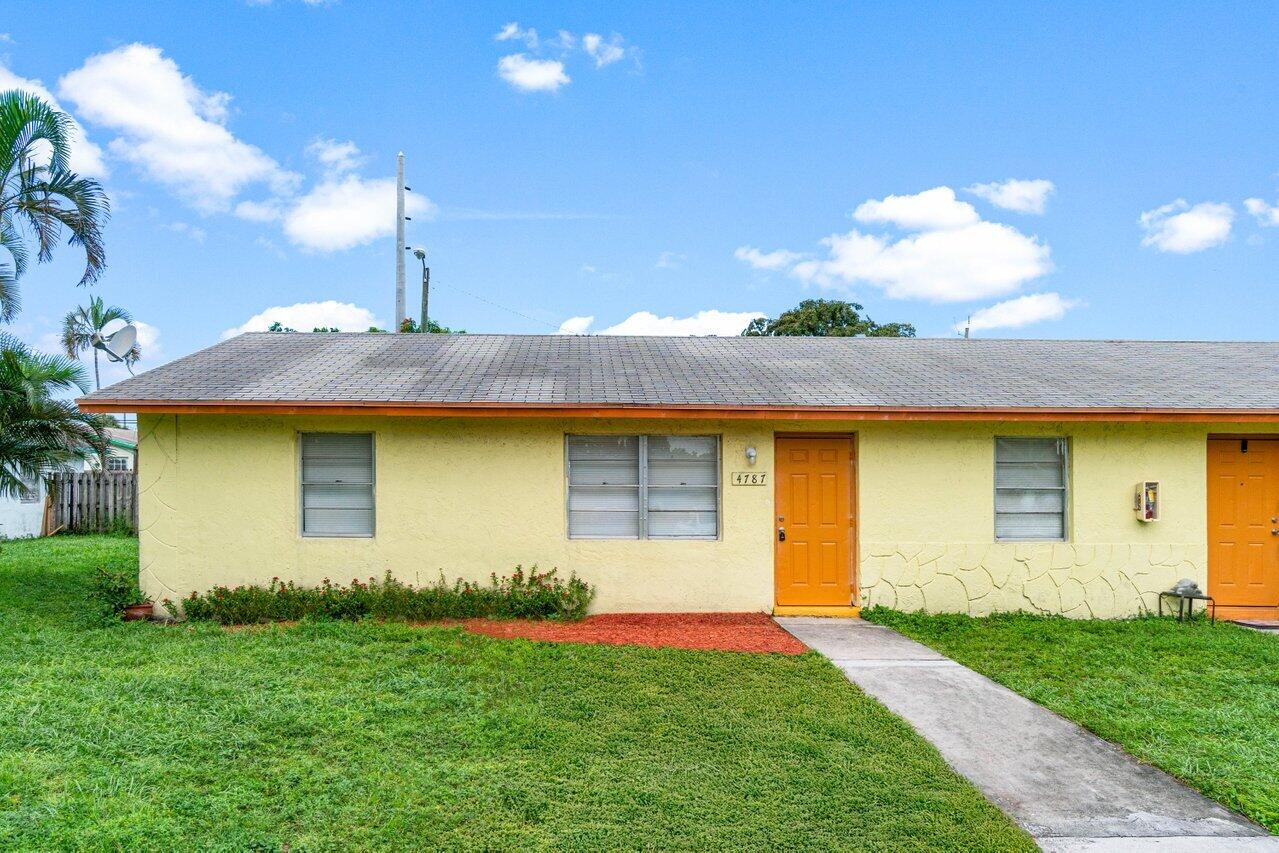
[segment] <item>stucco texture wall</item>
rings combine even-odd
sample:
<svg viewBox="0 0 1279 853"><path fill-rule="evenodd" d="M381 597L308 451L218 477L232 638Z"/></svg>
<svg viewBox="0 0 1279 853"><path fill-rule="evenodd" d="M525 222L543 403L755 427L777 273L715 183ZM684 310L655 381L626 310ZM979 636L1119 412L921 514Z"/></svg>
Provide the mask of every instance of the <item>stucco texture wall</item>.
<svg viewBox="0 0 1279 853"><path fill-rule="evenodd" d="M180 416L141 417L140 534L142 586L155 600L173 599L220 584L265 583L275 576L305 584L380 576L387 571L409 583L430 583L439 577L484 580L490 572L507 573L518 563L575 572L598 587L595 611L768 611L772 606L771 488L722 488L721 538L717 541L661 540L570 540L566 534L564 434L579 432L721 434L725 471L745 468L746 444L758 447L757 469L772 468L772 430L757 424L730 426L693 422L611 422L547 419ZM304 538L299 533L297 433L310 430L375 432L376 534L373 538Z"/></svg>
<svg viewBox="0 0 1279 853"><path fill-rule="evenodd" d="M1241 431L1239 426L1192 424L1097 423L1038 424L911 423L865 425L859 433L861 474L859 599L863 606L882 605L898 609L985 615L993 612L1022 611L1100 619L1155 611L1158 592L1187 576L1206 586L1206 439L1209 432ZM1018 543L994 541L994 436L1066 436L1070 460L1068 534L1066 542ZM1161 481L1162 519L1152 524L1138 521L1132 508L1136 484L1144 479Z"/></svg>
<svg viewBox="0 0 1279 853"><path fill-rule="evenodd" d="M274 576L309 584L391 573L410 583L427 583L441 575L477 579L524 564L575 572L599 587L595 611L768 611L773 607L773 488L727 485L731 471L772 471L776 432L855 432L857 443L856 603L974 614L1019 610L1083 617L1123 617L1155 608L1155 592L1186 576L1206 585L1206 438L1209 433L1267 431L1263 428L1223 424L1060 424L929 422L602 421L563 419L460 419L183 415L141 417L140 461L141 570L143 589L158 600L221 584L264 583ZM590 432L716 434L722 436L721 538L717 541L569 540L565 520L564 434ZM370 539L318 539L299 536L297 433L310 430L375 432L377 535ZM1067 436L1071 444L1069 541L1054 543L995 543L993 535L994 437L1001 435ZM1163 519L1150 525L1136 521L1132 508L1134 484L1148 478L1162 481ZM758 449L758 464L749 469L743 456L750 445Z"/></svg>

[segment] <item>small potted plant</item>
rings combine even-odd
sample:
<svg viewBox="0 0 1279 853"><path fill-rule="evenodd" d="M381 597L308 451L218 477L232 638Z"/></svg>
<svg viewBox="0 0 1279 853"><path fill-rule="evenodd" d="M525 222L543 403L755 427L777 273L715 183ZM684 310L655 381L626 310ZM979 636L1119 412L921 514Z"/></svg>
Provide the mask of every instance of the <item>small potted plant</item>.
<svg viewBox="0 0 1279 853"><path fill-rule="evenodd" d="M147 596L142 596L142 602L128 605L123 609L122 616L123 621L137 621L149 619L153 616L154 604L145 597Z"/></svg>
<svg viewBox="0 0 1279 853"><path fill-rule="evenodd" d="M141 592L136 571L115 569L100 567L95 573L93 584L94 593L104 617L118 616L125 621L137 621L152 618L154 605L152 601Z"/></svg>

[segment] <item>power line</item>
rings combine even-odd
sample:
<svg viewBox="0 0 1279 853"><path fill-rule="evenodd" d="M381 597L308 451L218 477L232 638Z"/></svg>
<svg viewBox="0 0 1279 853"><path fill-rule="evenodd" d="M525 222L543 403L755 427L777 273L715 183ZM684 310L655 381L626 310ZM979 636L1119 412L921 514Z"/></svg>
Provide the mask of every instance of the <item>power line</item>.
<svg viewBox="0 0 1279 853"><path fill-rule="evenodd" d="M444 286L469 296L479 301L500 309L530 321L552 329L558 332L560 327L546 321L525 314L517 310L477 295L455 285L448 284ZM437 288L441 285L438 281L434 283Z"/></svg>

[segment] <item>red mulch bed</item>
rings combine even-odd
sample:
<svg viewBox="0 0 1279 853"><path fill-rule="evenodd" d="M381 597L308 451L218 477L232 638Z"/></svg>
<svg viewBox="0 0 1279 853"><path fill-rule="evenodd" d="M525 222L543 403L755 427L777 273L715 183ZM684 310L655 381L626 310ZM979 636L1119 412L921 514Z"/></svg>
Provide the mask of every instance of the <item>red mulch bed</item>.
<svg viewBox="0 0 1279 853"><path fill-rule="evenodd" d="M775 623L768 615L761 613L629 613L595 615L574 623L526 620L467 619L460 624L469 632L502 639L523 638L537 641L641 646L701 650L716 650L797 655L806 651L807 647Z"/></svg>

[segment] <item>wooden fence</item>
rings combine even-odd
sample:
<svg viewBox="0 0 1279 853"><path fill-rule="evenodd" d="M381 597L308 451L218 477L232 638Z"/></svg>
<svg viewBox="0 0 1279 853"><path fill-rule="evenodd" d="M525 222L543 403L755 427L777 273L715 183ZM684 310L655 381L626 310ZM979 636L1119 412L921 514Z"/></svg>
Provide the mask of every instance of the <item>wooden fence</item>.
<svg viewBox="0 0 1279 853"><path fill-rule="evenodd" d="M137 533L137 478L135 472L111 472L91 471L53 474L48 477L49 491L44 533L48 535L59 532L100 532L122 528Z"/></svg>

